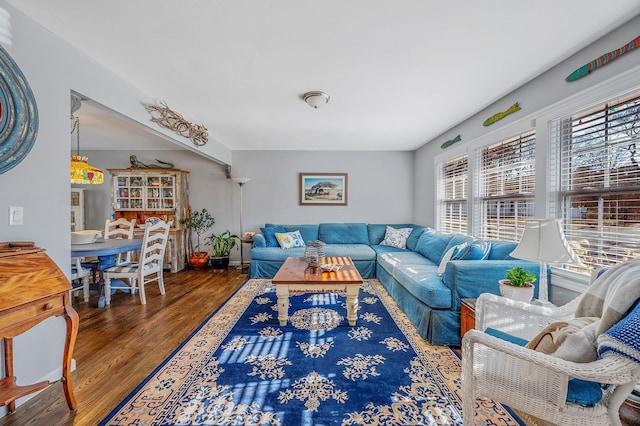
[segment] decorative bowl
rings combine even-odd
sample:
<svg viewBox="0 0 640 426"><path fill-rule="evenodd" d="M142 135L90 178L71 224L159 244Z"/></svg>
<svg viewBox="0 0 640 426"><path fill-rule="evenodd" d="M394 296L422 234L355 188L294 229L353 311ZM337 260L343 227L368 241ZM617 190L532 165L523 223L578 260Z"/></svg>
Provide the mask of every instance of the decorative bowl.
<svg viewBox="0 0 640 426"><path fill-rule="evenodd" d="M338 271L341 267L343 265L339 264L321 264L320 266L324 273L325 272L331 272Z"/></svg>
<svg viewBox="0 0 640 426"><path fill-rule="evenodd" d="M101 231L97 230L86 230L80 231L71 232L71 244L89 244L95 242L98 237L101 236Z"/></svg>

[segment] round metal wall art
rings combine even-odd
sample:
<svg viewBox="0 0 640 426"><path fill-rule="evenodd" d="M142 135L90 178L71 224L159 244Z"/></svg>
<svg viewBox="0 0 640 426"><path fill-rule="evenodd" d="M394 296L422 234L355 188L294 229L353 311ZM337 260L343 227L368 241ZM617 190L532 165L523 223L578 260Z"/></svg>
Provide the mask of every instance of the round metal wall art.
<svg viewBox="0 0 640 426"><path fill-rule="evenodd" d="M0 45L0 174L7 172L21 162L29 153L35 141L38 128L37 108L33 94L26 79L17 65L5 50Z"/></svg>

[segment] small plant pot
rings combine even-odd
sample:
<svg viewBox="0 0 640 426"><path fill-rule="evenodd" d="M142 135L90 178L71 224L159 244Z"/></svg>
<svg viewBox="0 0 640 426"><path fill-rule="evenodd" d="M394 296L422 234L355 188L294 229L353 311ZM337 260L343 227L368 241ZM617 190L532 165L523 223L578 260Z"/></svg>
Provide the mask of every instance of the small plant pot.
<svg viewBox="0 0 640 426"><path fill-rule="evenodd" d="M500 294L505 297L515 300L526 302L530 302L533 298L535 288L533 284L529 283L525 283L525 285L521 287L516 287L511 285L509 280L499 280Z"/></svg>
<svg viewBox="0 0 640 426"><path fill-rule="evenodd" d="M189 263L191 267L197 270L200 270L204 268L208 265L209 258L207 252L193 252L189 258Z"/></svg>
<svg viewBox="0 0 640 426"><path fill-rule="evenodd" d="M227 256L225 257L212 257L211 260L211 264L212 270L214 273L218 273L226 271L228 267L229 263L229 257Z"/></svg>

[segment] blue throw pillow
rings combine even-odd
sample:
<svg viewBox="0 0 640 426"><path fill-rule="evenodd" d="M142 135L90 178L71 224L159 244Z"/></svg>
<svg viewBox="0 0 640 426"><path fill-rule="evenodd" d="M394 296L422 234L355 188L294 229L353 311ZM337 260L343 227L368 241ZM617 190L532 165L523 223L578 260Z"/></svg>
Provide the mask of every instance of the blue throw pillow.
<svg viewBox="0 0 640 426"><path fill-rule="evenodd" d="M516 248L518 244L517 242L496 240L492 240L490 253L488 259L491 260L510 260L515 259L510 256L510 254Z"/></svg>
<svg viewBox="0 0 640 426"><path fill-rule="evenodd" d="M467 242L462 244L454 255L450 260L484 260L488 257L491 247L491 243L488 241L475 241L471 242Z"/></svg>
<svg viewBox="0 0 640 426"><path fill-rule="evenodd" d="M445 253L445 250L452 237L452 234L447 234L439 232L433 229L426 229L419 238L416 246L415 251L431 261L436 265L439 265Z"/></svg>
<svg viewBox="0 0 640 426"><path fill-rule="evenodd" d="M268 247L280 247L277 239L275 235L277 233L285 233L286 231L283 226L275 226L271 227L264 227L260 228L261 231L265 238L267 248Z"/></svg>

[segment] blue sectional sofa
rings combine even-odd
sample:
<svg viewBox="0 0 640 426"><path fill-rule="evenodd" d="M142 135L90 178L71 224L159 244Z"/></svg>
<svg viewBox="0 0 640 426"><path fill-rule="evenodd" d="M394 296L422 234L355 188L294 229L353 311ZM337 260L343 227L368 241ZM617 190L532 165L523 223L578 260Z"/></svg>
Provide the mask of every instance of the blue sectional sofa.
<svg viewBox="0 0 640 426"><path fill-rule="evenodd" d="M540 264L511 258L510 255L517 243L504 241L477 241L467 235L442 233L430 228L409 224L322 223L318 224L286 225L266 224L263 233L299 231L304 241L320 240L326 243L325 256L350 256L363 278L377 278L387 290L417 328L421 336L433 344L460 346L460 301L464 298L475 298L485 292L499 294L498 280L504 278L507 269L516 266L521 266L538 276ZM251 253L250 278L272 278L287 257L303 257L305 248L299 247L284 249L272 241L268 243L269 235L255 234ZM382 244L388 226L396 229L413 228L406 241L406 249ZM461 259L442 262L446 253L455 251ZM534 296L538 297L537 285Z"/></svg>

